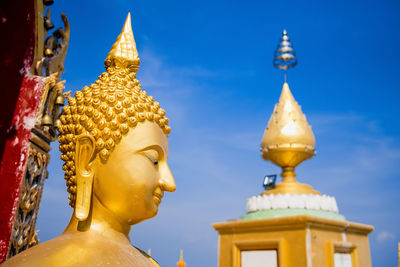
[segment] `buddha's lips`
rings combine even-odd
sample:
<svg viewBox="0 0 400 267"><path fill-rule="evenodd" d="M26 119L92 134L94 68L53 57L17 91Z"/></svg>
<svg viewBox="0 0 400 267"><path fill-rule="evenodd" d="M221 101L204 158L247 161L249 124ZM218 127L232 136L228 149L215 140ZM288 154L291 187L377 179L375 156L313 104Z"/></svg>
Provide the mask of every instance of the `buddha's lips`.
<svg viewBox="0 0 400 267"><path fill-rule="evenodd" d="M163 197L163 193L161 192L162 193L156 192L153 193L154 197L158 198L156 199L160 201L158 202L161 202L161 200Z"/></svg>

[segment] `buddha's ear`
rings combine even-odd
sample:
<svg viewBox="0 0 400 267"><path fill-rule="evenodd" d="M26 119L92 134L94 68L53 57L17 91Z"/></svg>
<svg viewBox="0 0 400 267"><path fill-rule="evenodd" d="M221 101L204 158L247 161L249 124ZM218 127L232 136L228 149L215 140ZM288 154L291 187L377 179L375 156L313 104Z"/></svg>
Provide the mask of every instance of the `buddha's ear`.
<svg viewBox="0 0 400 267"><path fill-rule="evenodd" d="M95 152L96 142L94 138L89 135L84 134L80 135L76 138L75 162L76 174L76 184L77 182L76 190L75 217L80 221L85 221L88 217L91 205L92 192L94 172L93 164L96 157Z"/></svg>

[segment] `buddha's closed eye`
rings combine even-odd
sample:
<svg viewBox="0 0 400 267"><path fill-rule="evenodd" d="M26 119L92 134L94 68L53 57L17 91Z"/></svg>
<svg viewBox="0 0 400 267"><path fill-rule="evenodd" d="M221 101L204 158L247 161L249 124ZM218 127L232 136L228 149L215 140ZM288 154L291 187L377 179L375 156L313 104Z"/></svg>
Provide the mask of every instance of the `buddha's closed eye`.
<svg viewBox="0 0 400 267"><path fill-rule="evenodd" d="M148 149L150 150L143 151L144 155L155 165L157 165L159 160L159 155L158 151L157 151L154 149Z"/></svg>

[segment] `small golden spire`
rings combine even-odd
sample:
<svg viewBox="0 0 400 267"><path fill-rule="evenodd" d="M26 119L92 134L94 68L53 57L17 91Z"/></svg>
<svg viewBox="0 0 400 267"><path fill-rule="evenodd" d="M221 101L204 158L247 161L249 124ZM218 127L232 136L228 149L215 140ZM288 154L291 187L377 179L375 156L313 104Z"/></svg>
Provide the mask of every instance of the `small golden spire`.
<svg viewBox="0 0 400 267"><path fill-rule="evenodd" d="M137 71L139 68L140 61L133 34L131 23L131 16L129 12L121 32L116 41L113 45L105 61L106 69L111 66L128 67L134 66L134 71Z"/></svg>
<svg viewBox="0 0 400 267"><path fill-rule="evenodd" d="M180 253L180 259L178 263L177 261L177 266L180 267L185 267L186 265L186 264L183 260L183 250L181 250Z"/></svg>
<svg viewBox="0 0 400 267"><path fill-rule="evenodd" d="M268 190L263 194L286 193L309 193L320 194L316 191L312 190L311 186L297 183L296 180L294 170L300 163L312 157L315 152L315 138L310 126L307 121L305 116L302 112L300 107L294 98L287 83L284 83L279 101L276 105L263 136L261 144L261 149L263 158L272 162L282 168L282 183L277 185L273 190Z"/></svg>

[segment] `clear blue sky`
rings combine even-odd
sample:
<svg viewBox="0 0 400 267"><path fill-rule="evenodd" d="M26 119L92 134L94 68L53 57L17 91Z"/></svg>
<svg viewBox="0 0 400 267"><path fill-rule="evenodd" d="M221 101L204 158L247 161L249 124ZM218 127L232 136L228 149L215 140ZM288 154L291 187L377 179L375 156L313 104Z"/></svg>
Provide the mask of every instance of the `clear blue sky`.
<svg viewBox="0 0 400 267"><path fill-rule="evenodd" d="M298 66L288 72L288 83L296 99L302 107L316 136L318 156L298 167L298 181L310 184L322 193L337 197L340 212L349 220L374 225L375 231L369 236L373 266L397 266L397 244L400 240L399 222L400 218L399 169L400 163L399 88L398 84L400 53L400 3L396 1L224 1L220 0L190 1L74 1L56 0L52 8L53 21L61 26L58 16L62 10L68 16L71 26L71 38L65 66L66 89L75 91L95 81L104 69L103 61L119 34L128 11L132 13L133 30L142 64L138 74L143 89L155 98L167 112L172 130L170 137L170 165L177 184L177 192L165 194L158 217L133 227L131 237L134 244L145 250L151 248L153 256L164 266L174 267L182 248L189 267L217 266L218 238L210 224L236 218L245 214L246 199L262 191L262 181L265 174L278 173L280 169L261 159L259 149L261 138L275 104L278 100L283 80L282 73L272 67L272 56L283 29L287 29L298 56ZM38 220L39 238L44 241L60 235L73 211L67 205L67 196L57 146L55 143Z"/></svg>

